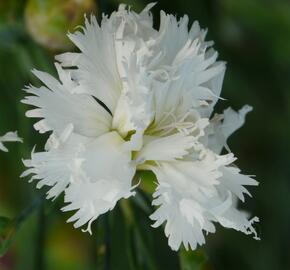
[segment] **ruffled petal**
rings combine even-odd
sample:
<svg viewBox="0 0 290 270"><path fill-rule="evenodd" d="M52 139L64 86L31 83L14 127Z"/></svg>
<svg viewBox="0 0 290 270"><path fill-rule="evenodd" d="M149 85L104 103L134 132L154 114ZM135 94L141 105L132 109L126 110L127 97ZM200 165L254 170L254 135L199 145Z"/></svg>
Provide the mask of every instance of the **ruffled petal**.
<svg viewBox="0 0 290 270"><path fill-rule="evenodd" d="M153 196L155 198L153 204L160 207L149 217L156 222L151 226L157 227L166 222L165 229L165 234L168 238L168 243L171 248L176 251L179 249L182 242L187 250L190 245L191 250L195 250L198 244L201 245L206 241L202 232L202 228L204 221L203 216L203 212L199 204L197 204L194 200L188 199L182 199L181 194L171 186L165 183L161 183L158 187ZM212 224L208 224L208 227L214 231L214 228Z"/></svg>
<svg viewBox="0 0 290 270"><path fill-rule="evenodd" d="M0 150L5 151L3 152L8 152L8 150L4 145L3 143L6 142L23 142L23 141L20 137L19 138L17 133L16 131L14 132L9 132L2 136L0 136Z"/></svg>
<svg viewBox="0 0 290 270"><path fill-rule="evenodd" d="M236 203L231 193L229 192L224 192L225 196L223 197L217 197L212 199L211 203L215 203L213 204L217 206L211 208L208 212L212 215L212 219L220 223L223 227L233 229L244 233L247 235L253 234L253 238L256 240L260 240L254 227L253 224L259 222L259 217L254 217L249 219L249 215L245 212L237 209Z"/></svg>
<svg viewBox="0 0 290 270"><path fill-rule="evenodd" d="M185 119L189 111L196 108L200 113L202 117L208 117L211 112L214 105L219 98L223 78L225 70L225 63L217 61L218 53L211 48L212 42L205 42L206 31L200 28L196 21L188 32L188 17L184 16L178 20L175 16L166 14L161 11L161 23L158 35L155 40L155 42L150 48L152 56L150 64L150 71L154 77L153 85L154 93L153 99L155 114L155 125L159 125L165 121L180 119Z"/></svg>
<svg viewBox="0 0 290 270"><path fill-rule="evenodd" d="M28 169L22 173L21 177L32 175L29 182L36 180L38 181L36 187L41 188L45 186L51 187L47 193L47 199L54 199L62 192L63 192L70 182L75 178L79 178L80 171L79 170L83 161L83 153L85 145L89 140L88 138L73 133L73 125L68 125L63 131L59 137L52 133L46 145L47 151L37 152L32 151L31 155L31 159L22 161Z"/></svg>
<svg viewBox="0 0 290 270"><path fill-rule="evenodd" d="M198 162L188 162L180 161L171 163L159 162L159 166L152 169L157 177L159 183L156 191L153 195L153 204L159 207L150 217L154 222L153 227L159 226L165 222L165 233L168 238L168 244L174 250L178 250L182 242L186 249L191 248L192 250L196 249L197 245L201 245L205 243L203 231L210 232L214 232L215 228L210 219L208 218L206 204L208 199L216 194L214 186L218 184L217 179L221 174L209 165Z"/></svg>
<svg viewBox="0 0 290 270"><path fill-rule="evenodd" d="M240 173L240 171L237 167L229 166L225 166L220 168L221 172L222 172L222 176L219 180L222 186L236 196L244 203L245 199L244 194L251 196L250 192L243 186L257 186L259 183L254 179L249 176Z"/></svg>
<svg viewBox="0 0 290 270"><path fill-rule="evenodd" d="M124 137L131 131L141 130L144 131L148 127L151 122L153 117L152 106L152 91L150 88L150 79L145 69L138 65L136 57L132 57L128 63L125 63L126 75L123 79L123 88L122 93L118 102L113 118L113 128L117 129Z"/></svg>
<svg viewBox="0 0 290 270"><path fill-rule="evenodd" d="M90 225L100 215L114 208L117 201L123 198L127 198L134 194L132 184L132 180L135 173L135 168L131 162L131 152L123 149L124 141L115 131L101 136L88 144L85 150L84 160L80 169L83 177L77 181L73 181L65 191L65 201L68 205L61 210L65 211L78 210L67 222L75 222L74 227L80 227L88 223L87 231L91 232Z"/></svg>
<svg viewBox="0 0 290 270"><path fill-rule="evenodd" d="M164 137L155 137L151 136L145 137L146 140L143 147L137 154L136 159L140 163L146 161L172 161L176 159L180 159L185 155L189 154L189 149L193 148L197 144L197 140L194 136L190 136L183 133L177 133L172 135Z"/></svg>
<svg viewBox="0 0 290 270"><path fill-rule="evenodd" d="M107 132L111 127L111 115L89 95L73 93L73 89L79 87L71 78L69 73L56 64L61 83L50 75L46 73L34 70L34 74L46 85L39 88L32 86L30 86L24 90L31 95L27 96L22 102L37 107L37 109L33 109L27 112L27 117L40 118L44 118L34 125L35 129L42 133L46 132L51 130L59 134L65 126L71 123L74 125L74 131L79 134L90 137L98 136Z"/></svg>
<svg viewBox="0 0 290 270"><path fill-rule="evenodd" d="M139 14L125 9L125 5L120 5L119 10L112 13L110 17L104 16L101 25L98 24L95 16L91 16L90 21L86 18L85 25L82 30L68 35L71 40L81 51L81 53L66 53L55 57L63 66L70 67L76 66L77 70L72 71L82 87L83 91L94 96L105 104L113 114L122 90L123 60L130 57L132 50L134 51L137 41L149 39L151 33L155 31L152 26L153 22L150 10L154 4L150 4Z"/></svg>
<svg viewBox="0 0 290 270"><path fill-rule="evenodd" d="M168 238L168 243L173 250L178 250L182 243L186 249L190 248L194 250L197 246L205 243L204 233L215 232L215 227L214 222L219 222L222 226L240 231L249 234L253 233L255 238L258 238L252 223L258 220L256 217L252 220L248 220L244 212L238 210L235 201L231 199L236 195L242 196L243 193L247 192L243 185L254 185L257 183L252 179L239 174L233 167L228 167L234 160L233 155L218 156L210 152L208 152L203 160L198 161L188 161L158 162L157 166L151 166L152 171L154 172L158 180L158 186L154 194L153 205L158 206L157 210L149 217L156 222L152 226L157 227L165 222L165 233Z"/></svg>
<svg viewBox="0 0 290 270"><path fill-rule="evenodd" d="M225 110L222 115L216 115L211 121L206 131L207 142L208 148L212 150L217 153L220 153L225 146L230 153L229 147L227 145L227 140L229 136L230 136L245 123L245 118L248 112L252 111L252 106L246 105L237 112L230 108Z"/></svg>

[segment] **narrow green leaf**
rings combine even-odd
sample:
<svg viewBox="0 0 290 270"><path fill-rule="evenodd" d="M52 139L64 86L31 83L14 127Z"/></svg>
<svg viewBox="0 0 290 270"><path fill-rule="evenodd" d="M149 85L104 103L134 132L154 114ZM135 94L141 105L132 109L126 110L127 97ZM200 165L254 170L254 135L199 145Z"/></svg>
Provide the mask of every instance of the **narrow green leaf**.
<svg viewBox="0 0 290 270"><path fill-rule="evenodd" d="M151 214L151 209L150 207L151 203L152 202L148 201L146 193L141 190L143 189L139 189L138 191L137 189L137 194L131 199L138 208L144 212L144 214L149 215Z"/></svg>
<svg viewBox="0 0 290 270"><path fill-rule="evenodd" d="M40 196L35 199L32 203L32 204L22 211L19 216L14 219L10 219L6 217L0 217L0 257L2 257L7 251L11 244L18 229L19 229L23 222L25 222L30 215L43 204L44 200L44 196Z"/></svg>
<svg viewBox="0 0 290 270"><path fill-rule="evenodd" d="M9 218L4 217L0 217L0 257L1 257L5 254L9 247L12 241L15 234L16 228L15 223L14 221L9 219Z"/></svg>

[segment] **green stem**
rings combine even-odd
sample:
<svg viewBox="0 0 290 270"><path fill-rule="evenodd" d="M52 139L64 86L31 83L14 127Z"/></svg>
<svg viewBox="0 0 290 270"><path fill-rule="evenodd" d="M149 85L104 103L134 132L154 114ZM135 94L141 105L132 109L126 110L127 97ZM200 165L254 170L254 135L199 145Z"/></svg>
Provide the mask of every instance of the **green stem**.
<svg viewBox="0 0 290 270"><path fill-rule="evenodd" d="M110 230L109 217L109 213L107 213L104 218L105 236L105 260L104 269L106 270L110 270L110 259L111 255L110 244Z"/></svg>
<svg viewBox="0 0 290 270"><path fill-rule="evenodd" d="M18 217L15 218L15 222L17 227L20 227L25 220L36 210L43 205L45 198L41 197L43 196L38 196L40 197L35 198L31 204L20 213Z"/></svg>
<svg viewBox="0 0 290 270"><path fill-rule="evenodd" d="M39 211L38 218L38 222L37 235L36 244L35 249L36 247L35 254L35 270L44 270L45 268L44 254L45 244L45 239L46 223L46 219L44 206L43 204Z"/></svg>
<svg viewBox="0 0 290 270"><path fill-rule="evenodd" d="M93 227L94 235L96 235L92 237L92 241L91 250L92 248L91 257L91 262L92 268L97 269L99 269L98 252L99 239L98 236L98 221L94 221L96 222L92 225Z"/></svg>

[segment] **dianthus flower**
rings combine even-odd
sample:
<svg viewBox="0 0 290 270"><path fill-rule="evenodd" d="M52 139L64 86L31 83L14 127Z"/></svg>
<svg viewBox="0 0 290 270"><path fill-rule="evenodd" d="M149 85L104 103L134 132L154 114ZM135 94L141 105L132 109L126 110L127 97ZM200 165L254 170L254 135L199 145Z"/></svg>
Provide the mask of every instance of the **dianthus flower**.
<svg viewBox="0 0 290 270"><path fill-rule="evenodd" d="M205 242L204 233L215 232L215 222L223 226L257 236L252 224L259 218L249 219L246 213L237 209L237 198L244 202L244 194L249 194L245 186L258 184L255 180L241 172L233 163L236 159L227 146L227 138L244 123L245 114L252 109L247 105L238 112L228 109L219 115L213 115L213 109L220 96L225 69L225 63L217 60L218 54L212 47L213 43L205 41L206 32L195 21L189 28L187 15L179 19L161 11L159 30L154 29L150 10L153 4L149 4L141 13L135 13L123 5L109 16L103 16L100 26L93 15L85 21L85 26L68 36L80 51L58 55L55 64L58 74L58 80L44 72L33 70L34 74L45 84L40 87L28 86L25 90L28 94L22 102L37 107L27 112L28 117L42 118L34 126L39 133L52 132L43 152L33 152L30 160L23 161L28 168L22 176L33 175L31 180L38 180L37 187L50 186L47 197L54 198L63 192L66 205L62 211L76 211L68 221L79 227L87 224L87 231L91 232L91 223L101 215L112 209L120 199L135 195L132 179L138 170L151 170L155 175L158 182L152 201L157 210L149 217L154 221L153 228L165 223L165 231L170 247L177 251L182 243L187 248L194 249ZM228 153L220 154L225 146Z"/></svg>

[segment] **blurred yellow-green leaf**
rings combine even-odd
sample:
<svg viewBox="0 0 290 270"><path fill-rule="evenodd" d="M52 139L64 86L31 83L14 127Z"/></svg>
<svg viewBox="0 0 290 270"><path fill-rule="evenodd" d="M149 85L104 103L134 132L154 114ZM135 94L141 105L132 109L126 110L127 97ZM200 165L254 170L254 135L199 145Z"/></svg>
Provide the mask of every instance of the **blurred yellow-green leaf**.
<svg viewBox="0 0 290 270"><path fill-rule="evenodd" d="M66 35L67 31L73 31L77 25L78 26L84 22L84 14L91 14L96 12L96 6L94 0L28 0L25 11L25 20L28 31L34 39L36 41L43 46L54 51L63 50L68 50L72 48L72 44Z"/></svg>

